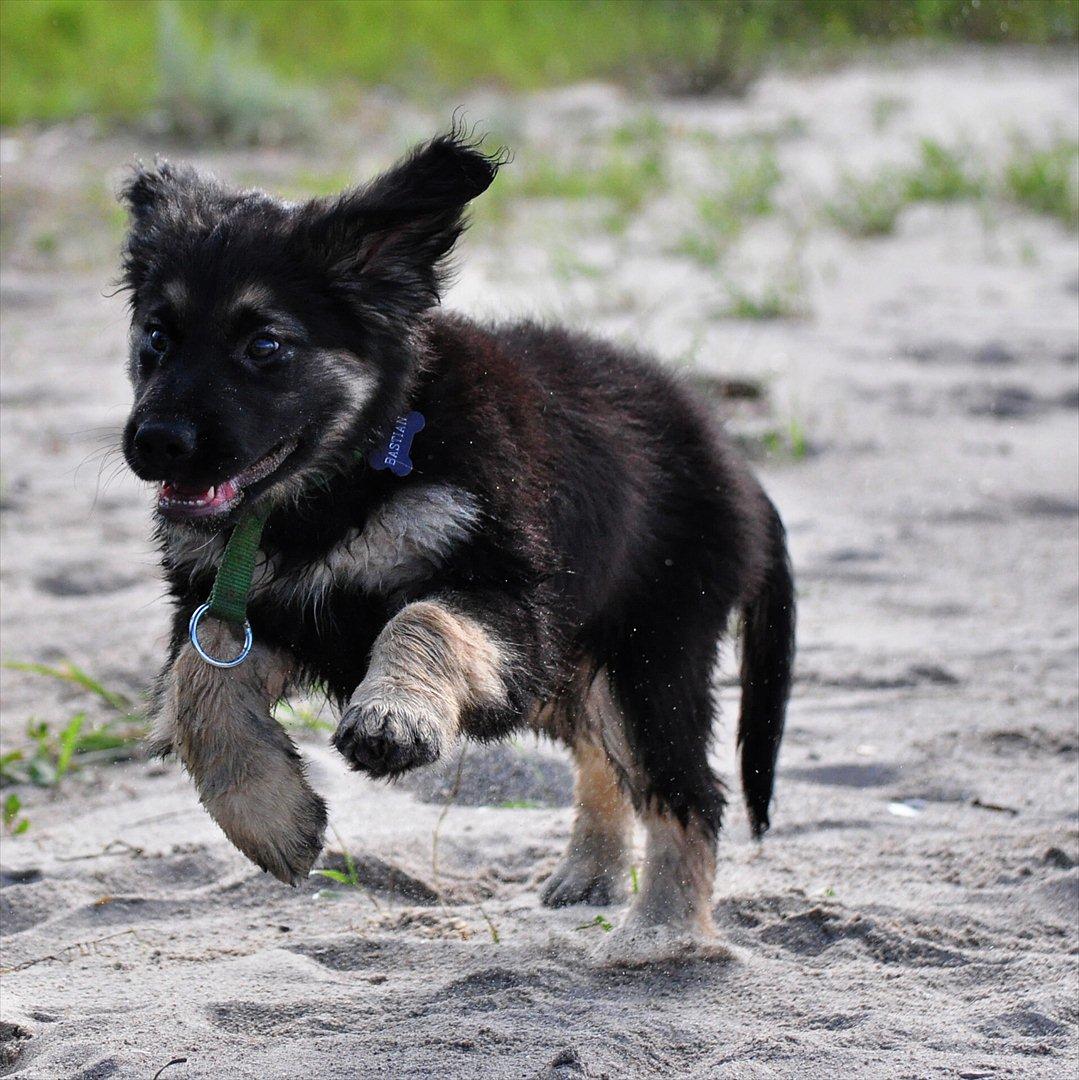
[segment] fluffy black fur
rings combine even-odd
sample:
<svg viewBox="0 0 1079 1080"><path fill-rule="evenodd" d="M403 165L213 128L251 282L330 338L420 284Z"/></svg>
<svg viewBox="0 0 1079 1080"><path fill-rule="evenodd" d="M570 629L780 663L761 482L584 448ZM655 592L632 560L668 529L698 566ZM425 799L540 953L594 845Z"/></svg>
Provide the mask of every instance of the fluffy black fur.
<svg viewBox="0 0 1079 1080"><path fill-rule="evenodd" d="M596 675L609 679L633 761L614 762L635 802L718 830L725 799L707 758L715 712L712 681L718 646L734 614L744 615L743 701L739 733L744 791L754 830L767 829L775 761L783 728L794 646L794 597L782 523L762 489L682 387L650 359L583 335L530 323L488 327L437 310L447 257L463 228L466 204L489 187L501 163L455 132L428 143L374 182L335 198L292 205L258 192L233 193L207 177L163 163L136 171L123 192L133 216L123 264L133 312L131 371L136 401L124 438L128 461L143 479L196 487L219 483L284 444L297 446L274 473L247 486L240 509L265 499L272 507L262 545L278 577L299 579L391 498L413 485L448 484L472 494L482 514L480 525L442 560L384 595L339 582L316 603L300 588L294 602L255 591L249 613L256 637L294 656L300 677L344 704L364 677L374 637L406 602L444 597L511 648L502 675L509 692L504 704L478 706L461 720L466 735L497 738L532 721L542 705L565 700ZM165 569L176 607L172 656L185 641L188 617L209 593L215 566L187 558L237 517L235 510L208 520L161 522ZM404 479L370 469L363 456L408 408L422 411L427 425L412 447L413 473ZM347 748L355 764L376 775L392 774L424 760L370 745ZM250 338L271 331L279 347L268 361L249 355ZM548 728L572 742L576 712L557 707ZM259 302L234 306L246 289Z"/></svg>

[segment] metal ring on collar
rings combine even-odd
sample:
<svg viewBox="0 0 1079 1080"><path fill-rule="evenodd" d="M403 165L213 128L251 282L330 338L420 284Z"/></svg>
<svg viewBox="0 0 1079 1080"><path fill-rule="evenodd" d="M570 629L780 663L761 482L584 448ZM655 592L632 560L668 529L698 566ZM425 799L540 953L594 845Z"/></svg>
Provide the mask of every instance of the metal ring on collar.
<svg viewBox="0 0 1079 1080"><path fill-rule="evenodd" d="M246 619L243 624L244 634L244 641L240 653L233 659L224 660L216 658L207 653L201 645L198 638L198 625L201 619L210 609L209 603L204 603L193 614L189 622L189 636L192 644L199 656L207 663L218 668L228 669L240 665L247 657L252 647L253 641L253 634L249 623Z"/></svg>

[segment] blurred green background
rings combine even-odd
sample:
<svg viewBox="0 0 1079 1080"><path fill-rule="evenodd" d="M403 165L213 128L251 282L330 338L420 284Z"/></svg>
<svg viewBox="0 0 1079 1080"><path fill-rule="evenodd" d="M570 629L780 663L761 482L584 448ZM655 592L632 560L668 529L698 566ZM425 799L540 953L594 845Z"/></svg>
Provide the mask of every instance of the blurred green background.
<svg viewBox="0 0 1079 1080"><path fill-rule="evenodd" d="M218 135L245 134L245 111L277 112L300 125L316 91L324 102L362 86L386 85L409 93L448 90L479 83L524 90L586 78L611 78L676 93L742 91L768 60L814 53L828 55L907 38L1044 44L1076 42L1079 31L1078 0L301 0L1 0L0 5L0 123L55 120L88 114L127 122L155 109L169 116L181 132L193 116Z"/></svg>

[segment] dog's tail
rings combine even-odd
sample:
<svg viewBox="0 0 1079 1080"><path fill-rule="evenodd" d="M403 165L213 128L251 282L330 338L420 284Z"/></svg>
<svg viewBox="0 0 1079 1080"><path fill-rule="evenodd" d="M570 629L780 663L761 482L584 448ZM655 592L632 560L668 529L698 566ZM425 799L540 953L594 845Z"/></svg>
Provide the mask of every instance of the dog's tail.
<svg viewBox="0 0 1079 1080"><path fill-rule="evenodd" d="M787 550L785 529L777 511L769 501L768 539L769 561L761 588L744 609L743 655L741 673L742 696L738 735L744 796L753 833L759 839L769 827L769 808L772 796L777 755L784 728L786 708L790 690L795 649L795 600L793 576Z"/></svg>

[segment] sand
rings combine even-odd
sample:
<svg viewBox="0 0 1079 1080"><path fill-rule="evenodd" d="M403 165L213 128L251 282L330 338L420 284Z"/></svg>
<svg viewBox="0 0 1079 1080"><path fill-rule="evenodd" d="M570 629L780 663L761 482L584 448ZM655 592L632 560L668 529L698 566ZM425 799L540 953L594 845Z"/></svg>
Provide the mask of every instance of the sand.
<svg viewBox="0 0 1079 1080"><path fill-rule="evenodd" d="M846 172L913 160L921 137L964 143L997 169L1013 137L1075 137L1078 82L1074 56L973 51L874 61L819 74L771 74L742 101L642 101L601 85L517 98L484 93L466 100L471 116L510 136L518 154L558 152L641 117L661 120L676 182L615 234L601 226L604 207L539 200L478 225L466 241L449 307L481 314L540 314L638 342L699 376L704 390L731 376L765 380L768 405L729 406L737 431L795 425L808 453L773 456L759 466L789 525L801 599L800 660L771 833L760 847L749 840L731 764L735 695L726 658L717 763L731 779L732 802L716 880L715 920L737 959L636 972L599 971L587 954L617 910L541 908L536 892L569 834L570 773L563 751L523 738L514 746L467 750L455 799L456 761L392 787L349 774L319 731L297 733L334 823L325 865L343 869L342 846L354 855L362 888L316 878L292 891L257 871L224 841L175 763L86 764L53 789L18 787L29 830L2 841L2 1074L24 1078L153 1078L198 1078L371 1077L1067 1077L1076 1071L1079 820L1077 816L1077 390L1079 279L1075 236L1057 223L999 203L918 204L904 211L893 237L848 239L813 210ZM101 133L82 123L4 137L2 636L5 659L76 663L132 696L144 690L162 654L167 617L148 534L148 494L97 456L126 414L124 301L107 295L117 235L105 191L133 153L189 156L236 181L303 187L305 170L372 169L448 115L455 101L416 107L375 96L319 150L182 151L149 136ZM749 139L771 131L784 176L780 214L759 221L721 264L707 267L670 252L708 181L709 136ZM4 749L22 746L31 717L59 726L80 709L99 722L107 711L75 688L11 670L3 674ZM718 317L730 284L779 280L795 270L805 317L762 321Z"/></svg>

